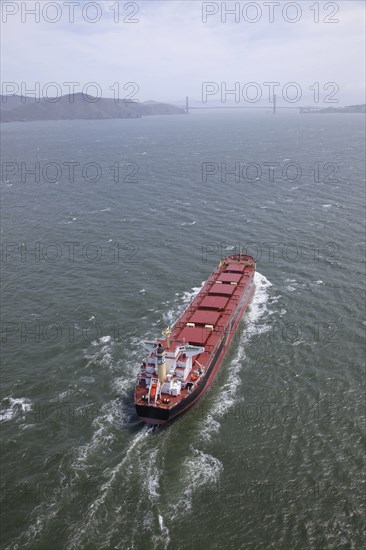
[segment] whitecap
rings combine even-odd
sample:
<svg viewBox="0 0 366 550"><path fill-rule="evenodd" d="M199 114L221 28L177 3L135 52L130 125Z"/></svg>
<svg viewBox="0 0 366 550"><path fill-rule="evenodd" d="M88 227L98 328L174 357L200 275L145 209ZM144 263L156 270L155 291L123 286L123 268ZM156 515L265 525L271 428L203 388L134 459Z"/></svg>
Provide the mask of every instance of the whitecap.
<svg viewBox="0 0 366 550"><path fill-rule="evenodd" d="M9 421L16 417L20 413L29 412L32 407L32 401L24 397L20 398L7 397L2 400L6 403L1 405L0 414L0 422Z"/></svg>
<svg viewBox="0 0 366 550"><path fill-rule="evenodd" d="M66 398L68 398L74 393L74 389L68 388L70 389L66 390L65 391L60 393L57 398L56 401L62 400Z"/></svg>
<svg viewBox="0 0 366 550"><path fill-rule="evenodd" d="M95 382L95 378L91 376L83 376L80 378L81 382L86 383L93 383Z"/></svg>

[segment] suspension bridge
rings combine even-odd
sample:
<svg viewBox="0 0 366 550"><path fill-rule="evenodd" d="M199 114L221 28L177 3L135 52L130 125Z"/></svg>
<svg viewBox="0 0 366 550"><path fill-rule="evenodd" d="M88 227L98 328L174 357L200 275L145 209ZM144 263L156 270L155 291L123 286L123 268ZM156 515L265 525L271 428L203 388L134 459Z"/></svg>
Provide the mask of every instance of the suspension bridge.
<svg viewBox="0 0 366 550"><path fill-rule="evenodd" d="M302 106L289 105L285 106L277 106L277 96L274 94L272 103L268 105L242 105L238 104L234 105L207 105L203 106L191 105L188 96L186 96L185 101L185 113L188 114L193 110L218 109L262 109L266 110L270 109L274 115L280 109L295 109L301 112L299 114L309 113L313 113L320 112L322 108Z"/></svg>

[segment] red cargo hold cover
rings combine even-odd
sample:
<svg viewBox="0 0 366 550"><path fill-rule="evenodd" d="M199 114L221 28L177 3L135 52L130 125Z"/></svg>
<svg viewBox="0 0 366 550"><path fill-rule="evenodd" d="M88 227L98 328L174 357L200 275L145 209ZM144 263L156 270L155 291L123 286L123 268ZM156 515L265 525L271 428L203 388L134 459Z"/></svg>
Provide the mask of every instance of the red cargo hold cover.
<svg viewBox="0 0 366 550"><path fill-rule="evenodd" d="M233 282L238 283L243 275L236 273L229 273L223 272L218 278L219 281L228 282Z"/></svg>
<svg viewBox="0 0 366 550"><path fill-rule="evenodd" d="M179 334L178 338L181 340L185 339L185 341L193 345L203 346L208 339L212 332L211 330L203 327L185 327Z"/></svg>
<svg viewBox="0 0 366 550"><path fill-rule="evenodd" d="M209 291L209 295L215 294L231 296L234 292L236 288L236 285L215 283L211 288Z"/></svg>
<svg viewBox="0 0 366 550"><path fill-rule="evenodd" d="M230 272L243 273L246 266L241 264L229 264L226 268L225 272Z"/></svg>
<svg viewBox="0 0 366 550"><path fill-rule="evenodd" d="M204 297L199 306L200 308L219 309L225 309L226 306L229 300L229 299L223 296L208 296Z"/></svg>
<svg viewBox="0 0 366 550"><path fill-rule="evenodd" d="M204 324L202 325L208 324L215 325L215 324L218 320L221 314L219 312L206 310L196 310L190 318L189 318L188 322L190 322L198 324Z"/></svg>

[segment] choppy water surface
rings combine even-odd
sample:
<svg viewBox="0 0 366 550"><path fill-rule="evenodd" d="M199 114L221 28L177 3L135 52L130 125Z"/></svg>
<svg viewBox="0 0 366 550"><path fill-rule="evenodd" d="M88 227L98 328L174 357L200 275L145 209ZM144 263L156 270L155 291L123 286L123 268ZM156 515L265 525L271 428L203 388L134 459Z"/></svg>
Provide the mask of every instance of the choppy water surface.
<svg viewBox="0 0 366 550"><path fill-rule="evenodd" d="M2 547L9 549L200 549L209 548L262 549L357 549L363 547L364 509L362 477L364 424L363 420L364 216L364 118L357 115L272 116L232 112L113 121L74 121L2 125L3 162L8 163L2 179L2 348ZM256 294L211 390L198 404L171 424L155 430L140 424L132 405L135 371L143 356L139 340L158 336L185 308L223 255L239 249L239 245L257 257Z"/></svg>

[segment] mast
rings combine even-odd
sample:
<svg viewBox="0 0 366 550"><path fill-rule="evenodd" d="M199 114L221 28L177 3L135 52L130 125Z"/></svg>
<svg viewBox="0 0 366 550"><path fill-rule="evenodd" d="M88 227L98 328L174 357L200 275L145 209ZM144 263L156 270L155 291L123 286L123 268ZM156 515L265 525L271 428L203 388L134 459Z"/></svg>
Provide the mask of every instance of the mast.
<svg viewBox="0 0 366 550"><path fill-rule="evenodd" d="M167 327L163 332L163 334L166 338L166 349L169 349L170 345L170 337L172 332L170 327Z"/></svg>

